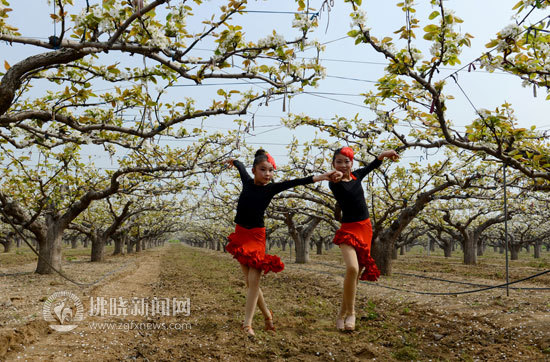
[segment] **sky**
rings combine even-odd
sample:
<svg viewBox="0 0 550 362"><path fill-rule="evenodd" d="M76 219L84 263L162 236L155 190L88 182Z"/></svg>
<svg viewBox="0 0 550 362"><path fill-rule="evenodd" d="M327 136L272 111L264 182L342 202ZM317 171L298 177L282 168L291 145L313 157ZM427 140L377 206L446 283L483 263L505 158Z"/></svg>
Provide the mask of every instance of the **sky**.
<svg viewBox="0 0 550 362"><path fill-rule="evenodd" d="M310 140L314 135L313 129L301 128L293 132L280 125L280 118L286 116L288 112L305 114L329 120L337 115L351 118L357 113L367 121L374 118L362 101L361 93L374 88L374 81L383 75L385 60L365 45L355 45L346 34L350 29L350 5L335 0L329 12L326 7L321 12L319 27L312 36L326 45L326 51L320 56L328 74L317 88L308 90L316 94L302 94L294 97L283 113L282 101L273 101L266 105L253 105L249 111L255 113L255 131L246 136L246 142L255 147L263 147L273 154L279 164L287 163L287 151L285 146L293 135L301 141ZM493 109L505 102L512 103L521 126L535 125L540 129L550 129L549 106L542 91L535 99L532 88L523 88L517 78L501 73L473 72L461 71L458 76L459 83L477 108ZM445 5L465 21L459 29L473 35L472 47L464 51L461 57L463 66L486 51L485 44L501 29L513 22L511 18L515 12L511 10L517 0L448 0ZM291 28L293 14L283 13L296 11L296 2L284 0L250 1L247 12L237 17L242 25L247 39L253 40L268 35L273 29L292 38L295 34ZM46 1L33 0L33 11L29 11L27 1L12 1L10 23L19 27L24 36L46 38L53 33L53 25L49 15L53 7ZM405 15L396 5L397 1L363 1L362 7L367 13L367 21L373 35L379 38L391 35L404 24ZM447 103L449 109L448 116L459 129L475 118L475 111L452 81L446 91L455 96L455 100ZM0 62L7 61L12 64L38 50L32 48L2 43L0 47ZM199 103L203 100L210 102L211 96L220 86L205 86L199 87L181 87L173 97L194 96ZM210 17L223 2L211 0L205 1L193 19L189 19L190 27L201 26L199 20ZM218 117L209 119L201 123L209 130L225 130L235 128L230 117ZM427 0L418 1L418 17L421 21L421 27L427 25L427 15L432 11ZM91 152L94 156L96 165L106 167L113 166L113 161L106 156ZM205 44L194 55L207 58L212 48ZM418 48L425 49L427 45L422 40L423 30L417 29ZM418 160L422 153L411 151L403 159ZM438 76L444 77L460 67L446 67ZM548 14L535 13L529 18L534 21L539 20ZM242 90L257 86L244 82L242 86L230 86ZM297 56L312 57L316 54L310 49ZM311 0L310 5L318 8L322 1ZM192 120L190 125L200 125L200 121ZM121 62L135 62L143 60L128 59ZM75 0L76 5L83 5L85 1ZM250 120L253 116L249 114L243 118ZM99 0L90 0L91 5Z"/></svg>

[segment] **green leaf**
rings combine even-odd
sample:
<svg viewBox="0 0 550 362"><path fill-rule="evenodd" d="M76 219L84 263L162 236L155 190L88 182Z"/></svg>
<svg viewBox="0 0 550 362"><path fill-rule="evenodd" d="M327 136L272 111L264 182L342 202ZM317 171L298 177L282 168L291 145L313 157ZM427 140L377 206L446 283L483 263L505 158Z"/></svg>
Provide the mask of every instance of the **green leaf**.
<svg viewBox="0 0 550 362"><path fill-rule="evenodd" d="M427 33L422 37L426 40L430 40L430 41L434 39L435 38L437 34L433 32L429 32L431 33Z"/></svg>
<svg viewBox="0 0 550 362"><path fill-rule="evenodd" d="M523 5L523 1L521 1L517 3L516 4L512 9L512 10L516 10L517 9L521 6Z"/></svg>
<svg viewBox="0 0 550 362"><path fill-rule="evenodd" d="M495 47L498 43L499 41L495 39L495 40L490 41L490 42L485 45L486 48L491 48Z"/></svg>
<svg viewBox="0 0 550 362"><path fill-rule="evenodd" d="M441 14L437 11L434 11L430 14L429 19L432 20L436 18L436 17L440 15Z"/></svg>
<svg viewBox="0 0 550 362"><path fill-rule="evenodd" d="M436 25L432 24L425 26L423 30L426 32L437 32L439 29L440 28Z"/></svg>

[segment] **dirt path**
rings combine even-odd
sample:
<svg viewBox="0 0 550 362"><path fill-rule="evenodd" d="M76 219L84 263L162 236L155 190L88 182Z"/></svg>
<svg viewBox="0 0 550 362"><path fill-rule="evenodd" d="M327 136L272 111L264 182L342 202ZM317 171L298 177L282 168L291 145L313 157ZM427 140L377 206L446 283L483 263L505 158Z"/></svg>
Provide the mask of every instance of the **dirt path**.
<svg viewBox="0 0 550 362"><path fill-rule="evenodd" d="M167 252L167 248L159 248L145 251L139 255L129 256L136 262L106 281L85 290L72 289L72 292L80 298L84 306L85 318L74 331L66 332L57 332L44 327L42 321L29 324L33 326L22 333L34 333L35 342L7 353L5 360L44 360L57 361L98 359L99 360L112 360L125 359L133 355L133 350L128 350L128 341L134 338L132 332L121 330L104 330L96 328L91 324L106 322L117 324L130 322L129 318L136 323L143 322L144 318L137 316L122 318L120 316L90 317L90 298L102 297L107 298L120 298L129 299L134 296L147 297L152 296L152 290L159 277L161 255Z"/></svg>

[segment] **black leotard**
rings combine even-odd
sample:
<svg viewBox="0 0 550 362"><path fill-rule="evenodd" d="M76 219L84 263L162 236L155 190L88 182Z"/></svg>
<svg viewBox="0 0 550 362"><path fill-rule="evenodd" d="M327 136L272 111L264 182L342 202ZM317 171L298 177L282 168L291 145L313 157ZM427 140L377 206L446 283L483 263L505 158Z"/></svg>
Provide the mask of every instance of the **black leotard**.
<svg viewBox="0 0 550 362"><path fill-rule="evenodd" d="M351 173L357 178L348 182L341 181L337 183L329 182L329 187L342 210L342 222L352 222L361 221L369 218L369 215L361 182L364 177L370 172L380 166L383 163L377 158L365 167L356 170Z"/></svg>
<svg viewBox="0 0 550 362"><path fill-rule="evenodd" d="M304 185L313 183L313 176L280 182L274 183L270 183L264 186L254 184L254 180L248 173L244 165L239 161L236 160L232 162L238 170L243 184L243 188L238 200L237 213L234 221L241 226L250 229L260 227L264 227L264 213L273 197L278 193L299 185Z"/></svg>

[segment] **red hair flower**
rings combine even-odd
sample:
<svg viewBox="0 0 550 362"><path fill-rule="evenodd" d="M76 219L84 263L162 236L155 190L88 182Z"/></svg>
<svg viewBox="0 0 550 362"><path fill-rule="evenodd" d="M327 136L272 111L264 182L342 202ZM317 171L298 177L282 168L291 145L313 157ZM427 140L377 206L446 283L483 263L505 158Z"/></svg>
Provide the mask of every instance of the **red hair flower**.
<svg viewBox="0 0 550 362"><path fill-rule="evenodd" d="M351 162L352 161L353 161L354 156L354 152L353 152L352 148L346 146L341 149L340 154L341 154L349 158Z"/></svg>
<svg viewBox="0 0 550 362"><path fill-rule="evenodd" d="M273 167L276 171L276 166L274 158L268 153L266 151L267 161L271 164L272 164Z"/></svg>

